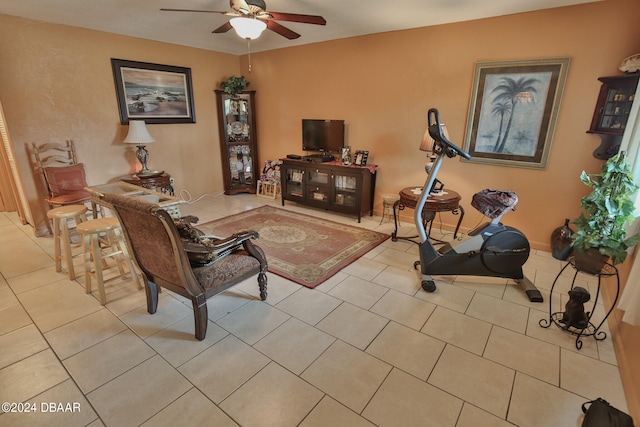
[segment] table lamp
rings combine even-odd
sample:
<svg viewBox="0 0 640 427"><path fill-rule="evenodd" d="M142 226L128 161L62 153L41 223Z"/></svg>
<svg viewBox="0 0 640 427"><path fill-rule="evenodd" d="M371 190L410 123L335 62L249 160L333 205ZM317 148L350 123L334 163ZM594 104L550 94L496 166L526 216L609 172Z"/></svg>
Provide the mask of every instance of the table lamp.
<svg viewBox="0 0 640 427"><path fill-rule="evenodd" d="M420 150L428 152L429 160L424 168L429 175L431 173L434 163L436 159L436 154L434 151L436 142L430 134L429 132L429 128L427 128L424 135L420 145ZM430 194L438 193L444 189L444 185L441 181L436 178L432 185L430 190ZM448 141L449 135L447 128L445 124L440 124L441 135L443 135Z"/></svg>
<svg viewBox="0 0 640 427"><path fill-rule="evenodd" d="M155 140L149 133L146 127L146 123L141 120L129 120L129 130L127 135L123 142L125 143L138 144L138 147L136 151L136 157L142 166L141 170L136 174L140 177L147 177L155 175L159 175L163 172L157 171L152 171L147 168L147 163L149 158L149 154L144 145L142 144L155 142Z"/></svg>
<svg viewBox="0 0 640 427"><path fill-rule="evenodd" d="M420 151L433 152L435 141L429 133L429 128L427 127L420 145ZM448 131L444 123L439 125L442 131L442 135L444 135L446 139L449 139Z"/></svg>

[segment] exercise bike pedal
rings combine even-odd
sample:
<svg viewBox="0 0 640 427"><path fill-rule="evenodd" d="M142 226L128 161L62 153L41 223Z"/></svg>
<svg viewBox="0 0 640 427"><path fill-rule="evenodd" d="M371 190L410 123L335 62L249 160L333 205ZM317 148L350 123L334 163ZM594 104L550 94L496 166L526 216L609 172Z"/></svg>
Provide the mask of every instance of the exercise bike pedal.
<svg viewBox="0 0 640 427"><path fill-rule="evenodd" d="M521 279L514 279L519 286L525 291L525 293L531 302L542 303L544 299L541 293L529 279L525 276Z"/></svg>
<svg viewBox="0 0 640 427"><path fill-rule="evenodd" d="M422 280L421 283L422 288L427 292L431 293L435 291L436 289L436 285L434 280Z"/></svg>
<svg viewBox="0 0 640 427"><path fill-rule="evenodd" d="M525 291L526 294L531 302L538 302L540 303L544 301L543 297L539 290L535 289L537 290L529 290Z"/></svg>

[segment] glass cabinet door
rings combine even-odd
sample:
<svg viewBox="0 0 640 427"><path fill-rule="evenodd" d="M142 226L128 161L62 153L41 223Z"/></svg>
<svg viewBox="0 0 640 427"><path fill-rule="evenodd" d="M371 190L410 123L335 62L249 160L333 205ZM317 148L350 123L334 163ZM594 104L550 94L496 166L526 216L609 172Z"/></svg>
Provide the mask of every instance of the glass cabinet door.
<svg viewBox="0 0 640 427"><path fill-rule="evenodd" d="M343 175L337 174L334 176L333 197L332 203L336 205L348 207L355 207L357 202L357 194L356 190L358 189L358 177L353 175Z"/></svg>
<svg viewBox="0 0 640 427"><path fill-rule="evenodd" d="M285 171L286 176L285 183L284 194L290 196L304 198L304 169L299 169L295 168L287 167Z"/></svg>
<svg viewBox="0 0 640 427"><path fill-rule="evenodd" d="M327 170L312 169L307 169L308 177L306 199L317 204L329 204L330 198L330 188L329 184L331 176L331 172Z"/></svg>
<svg viewBox="0 0 640 427"><path fill-rule="evenodd" d="M634 75L627 75L598 78L602 83L591 125L588 132L605 135L621 136L624 132L634 99L635 92L638 81L638 74Z"/></svg>
<svg viewBox="0 0 640 427"><path fill-rule="evenodd" d="M329 187L323 186L314 186L310 185L312 186L307 186L307 201L311 202L311 201L319 203L324 203L328 204L330 199L330 191Z"/></svg>
<svg viewBox="0 0 640 427"><path fill-rule="evenodd" d="M599 125L599 129L624 129L628 118L633 100L635 90L632 88L615 87L608 90L605 106Z"/></svg>
<svg viewBox="0 0 640 427"><path fill-rule="evenodd" d="M253 162L251 149L251 145L237 145L235 146L229 146L228 153L229 169L231 173L231 183L232 187L236 187L244 185L251 185L255 182L252 165Z"/></svg>
<svg viewBox="0 0 640 427"><path fill-rule="evenodd" d="M250 141L251 125L249 121L249 100L241 98L242 94L237 97L224 99L223 102L224 115L226 120L225 133L226 131L227 142L231 143L244 142Z"/></svg>
<svg viewBox="0 0 640 427"><path fill-rule="evenodd" d="M327 171L313 170L309 170L309 183L311 184L324 185L328 185L329 183L330 173Z"/></svg>

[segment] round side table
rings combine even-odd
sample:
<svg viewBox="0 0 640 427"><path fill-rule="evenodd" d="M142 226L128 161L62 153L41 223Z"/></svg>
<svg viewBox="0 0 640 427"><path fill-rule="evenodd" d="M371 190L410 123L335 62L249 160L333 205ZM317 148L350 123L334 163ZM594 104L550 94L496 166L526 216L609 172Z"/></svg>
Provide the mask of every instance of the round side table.
<svg viewBox="0 0 640 427"><path fill-rule="evenodd" d="M427 199L422 211L422 219L425 226L429 225L427 234L430 236L431 229L436 212L451 212L455 215L460 215L454 233L454 238L456 238L464 215L464 210L459 204L461 197L458 193L450 189L445 188L442 194L438 195L430 195ZM395 229L392 235L392 241L396 241L400 239L408 240L418 244L413 239L419 236L403 237L397 237L398 221L398 212L408 208L415 209L416 205L421 194L414 190L422 188L420 187L406 187L399 192L400 199L394 203L393 208Z"/></svg>
<svg viewBox="0 0 640 427"><path fill-rule="evenodd" d="M166 172L161 175L157 177L141 178L134 174L130 175L125 175L120 177L121 181L136 185L145 188L153 190L160 190L161 193L167 193L172 196L174 196L174 190L172 184L171 176Z"/></svg>

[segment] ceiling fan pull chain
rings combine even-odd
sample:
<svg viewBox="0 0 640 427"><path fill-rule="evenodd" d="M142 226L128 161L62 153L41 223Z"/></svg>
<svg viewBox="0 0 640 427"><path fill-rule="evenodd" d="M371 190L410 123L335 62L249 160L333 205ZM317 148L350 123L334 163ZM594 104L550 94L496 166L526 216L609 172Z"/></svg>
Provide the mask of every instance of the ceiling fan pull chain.
<svg viewBox="0 0 640 427"><path fill-rule="evenodd" d="M250 74L252 70L251 59L251 49L250 45L251 39L249 38L247 38L248 48L248 60L249 62L248 67L248 71Z"/></svg>

